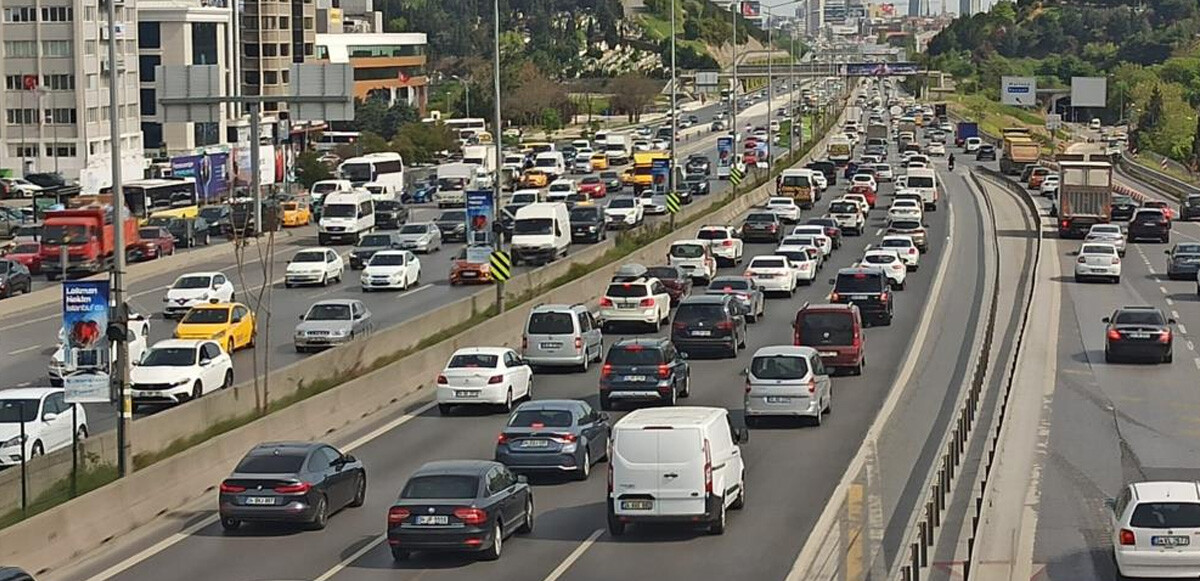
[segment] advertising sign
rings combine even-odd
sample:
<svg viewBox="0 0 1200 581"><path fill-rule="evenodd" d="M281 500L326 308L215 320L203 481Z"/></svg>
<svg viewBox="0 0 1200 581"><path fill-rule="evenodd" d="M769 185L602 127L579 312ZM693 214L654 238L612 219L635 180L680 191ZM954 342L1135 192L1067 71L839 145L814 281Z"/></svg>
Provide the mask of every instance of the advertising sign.
<svg viewBox="0 0 1200 581"><path fill-rule="evenodd" d="M271 145L261 145L259 157L259 173L260 185L266 186L276 183L277 164L281 162L277 157L275 147ZM243 143L238 145L235 149L233 172L236 177L237 186L249 186L251 182L251 151L248 144Z"/></svg>
<svg viewBox="0 0 1200 581"><path fill-rule="evenodd" d="M845 66L846 75L854 77L871 76L906 76L918 74L919 69L916 63L909 63L901 62L895 63L880 62L876 63L847 63Z"/></svg>
<svg viewBox="0 0 1200 581"><path fill-rule="evenodd" d="M742 2L741 3L741 14L744 18L751 19L759 18L761 14L761 3L756 0L747 0Z"/></svg>
<svg viewBox="0 0 1200 581"><path fill-rule="evenodd" d="M1107 79L1103 77L1072 77L1071 84L1071 107L1105 107L1107 103Z"/></svg>
<svg viewBox="0 0 1200 581"><path fill-rule="evenodd" d="M1024 106L1032 106L1036 105L1036 78L1032 77L1024 77L1002 76L1001 97L1002 104Z"/></svg>
<svg viewBox="0 0 1200 581"><path fill-rule="evenodd" d="M488 190L466 191L466 213L468 240L469 244L488 244L491 240L494 217L494 208L492 191Z"/></svg>
<svg viewBox="0 0 1200 581"><path fill-rule="evenodd" d="M109 364L110 352L107 331L109 316L109 281L63 281L62 328L64 359L63 375L66 402L71 403L104 403L110 401L109 384Z"/></svg>
<svg viewBox="0 0 1200 581"><path fill-rule="evenodd" d="M195 179L200 200L204 202L209 202L219 200L229 192L229 154L223 152L181 156L171 158L171 165L172 175L178 177L191 177Z"/></svg>
<svg viewBox="0 0 1200 581"><path fill-rule="evenodd" d="M716 144L717 152L717 168L729 167L733 161L733 138L729 136L718 137Z"/></svg>
<svg viewBox="0 0 1200 581"><path fill-rule="evenodd" d="M666 193L669 185L668 180L670 169L670 159L654 159L651 171L653 192L658 193Z"/></svg>

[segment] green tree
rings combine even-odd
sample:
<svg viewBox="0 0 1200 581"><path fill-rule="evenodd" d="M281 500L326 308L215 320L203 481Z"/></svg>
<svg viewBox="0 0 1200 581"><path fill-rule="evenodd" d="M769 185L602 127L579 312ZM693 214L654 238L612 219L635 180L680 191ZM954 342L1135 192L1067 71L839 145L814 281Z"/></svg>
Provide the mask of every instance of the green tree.
<svg viewBox="0 0 1200 581"><path fill-rule="evenodd" d="M1197 120L1192 139L1191 150L1188 164L1192 172L1200 170L1200 111L1196 112Z"/></svg>
<svg viewBox="0 0 1200 581"><path fill-rule="evenodd" d="M320 155L314 151L306 151L299 154L296 159L296 174L298 182L306 189L310 189L315 182L332 178L332 174L329 168L319 160Z"/></svg>
<svg viewBox="0 0 1200 581"><path fill-rule="evenodd" d="M1004 24L1010 25L1016 22L1017 13L1015 5L1011 2L1004 0L993 5L991 9L991 14L998 20Z"/></svg>
<svg viewBox="0 0 1200 581"><path fill-rule="evenodd" d="M390 147L387 140L379 134L370 131L363 132L355 146L361 154L375 153L380 152L389 151Z"/></svg>
<svg viewBox="0 0 1200 581"><path fill-rule="evenodd" d="M1138 126L1139 132L1152 132L1158 128L1163 121L1164 103L1163 95L1159 85L1155 85L1146 106L1145 110L1138 120Z"/></svg>
<svg viewBox="0 0 1200 581"><path fill-rule="evenodd" d="M548 135L562 128L563 124L561 116L558 110L553 108L545 108L541 114L541 127Z"/></svg>

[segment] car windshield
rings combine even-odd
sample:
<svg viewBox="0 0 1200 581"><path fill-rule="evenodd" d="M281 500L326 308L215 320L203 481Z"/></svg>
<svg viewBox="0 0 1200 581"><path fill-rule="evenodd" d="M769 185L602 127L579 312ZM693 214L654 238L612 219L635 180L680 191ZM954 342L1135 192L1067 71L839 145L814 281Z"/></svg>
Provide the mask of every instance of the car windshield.
<svg viewBox="0 0 1200 581"><path fill-rule="evenodd" d="M196 352L195 348L189 347L175 347L167 348L153 348L146 353L141 363L142 366L153 367L157 366L180 367L186 367L191 366L195 363L196 357Z"/></svg>
<svg viewBox="0 0 1200 581"><path fill-rule="evenodd" d="M490 354L454 354L448 363L447 368L495 368L499 360L499 356Z"/></svg>
<svg viewBox="0 0 1200 581"><path fill-rule="evenodd" d="M675 323L719 322L725 320L726 316L725 311L723 306L719 304L696 304L686 303L679 306L674 318Z"/></svg>
<svg viewBox="0 0 1200 581"><path fill-rule="evenodd" d="M520 410L515 413L508 423L508 427L529 428L567 428L572 426L573 420L573 413L568 410L542 409L540 410Z"/></svg>
<svg viewBox="0 0 1200 581"><path fill-rule="evenodd" d="M605 363L614 365L629 366L656 365L662 362L662 354L659 349L653 348L647 348L638 344L632 344L623 346L617 346L610 350Z"/></svg>
<svg viewBox="0 0 1200 581"><path fill-rule="evenodd" d="M428 225L413 224L403 226L400 230L400 234L425 234L428 230Z"/></svg>
<svg viewBox="0 0 1200 581"><path fill-rule="evenodd" d="M804 378L809 373L809 367L805 358L797 356L785 355L775 355L754 357L751 363L750 372L756 379L783 380L796 380Z"/></svg>
<svg viewBox="0 0 1200 581"><path fill-rule="evenodd" d="M460 222L465 223L466 219L466 215L465 211L449 211L441 213L437 220L439 222Z"/></svg>
<svg viewBox="0 0 1200 581"><path fill-rule="evenodd" d="M409 480L400 494L400 499L468 499L475 498L479 489L478 477L470 475L456 475L440 474L438 475L418 476Z"/></svg>
<svg viewBox="0 0 1200 581"><path fill-rule="evenodd" d="M391 245L391 239L390 235L384 234L369 234L363 236L358 242L357 246L362 247L385 247Z"/></svg>
<svg viewBox="0 0 1200 581"><path fill-rule="evenodd" d="M159 238L160 232L158 228L143 228L138 230L138 234L140 238L147 239Z"/></svg>
<svg viewBox="0 0 1200 581"><path fill-rule="evenodd" d="M210 222L219 220L223 212L222 207L207 207L199 210L199 216Z"/></svg>
<svg viewBox="0 0 1200 581"><path fill-rule="evenodd" d="M303 251L297 253L292 260L293 263L323 263L325 260L325 253L320 251Z"/></svg>
<svg viewBox="0 0 1200 581"><path fill-rule="evenodd" d="M357 206L353 204L333 204L324 206L322 212L322 216L328 218L353 218L357 216Z"/></svg>
<svg viewBox="0 0 1200 581"><path fill-rule="evenodd" d="M39 404L39 400L35 399L0 399L0 423L11 423L32 422L37 416Z"/></svg>
<svg viewBox="0 0 1200 581"><path fill-rule="evenodd" d="M324 321L347 320L351 320L351 306L344 304L334 304L319 304L313 305L305 316L305 321Z"/></svg>
<svg viewBox="0 0 1200 581"><path fill-rule="evenodd" d="M226 323L229 319L229 309L223 308L192 308L187 313L182 320L181 323L204 324L209 324Z"/></svg>
<svg viewBox="0 0 1200 581"><path fill-rule="evenodd" d="M590 176L582 179L581 184L598 184L602 183L599 177L594 176Z"/></svg>
<svg viewBox="0 0 1200 581"><path fill-rule="evenodd" d="M172 287L174 289L199 289L208 288L211 281L211 277L205 276L183 276L176 280Z"/></svg>
<svg viewBox="0 0 1200 581"><path fill-rule="evenodd" d="M597 218L595 209L583 207L585 208L573 208L570 212L570 221L585 221L596 220Z"/></svg>
<svg viewBox="0 0 1200 581"><path fill-rule="evenodd" d="M735 278L730 277L728 278L720 278L712 281L708 287L709 291L721 292L730 291L744 291L752 289L750 281L739 277Z"/></svg>
<svg viewBox="0 0 1200 581"><path fill-rule="evenodd" d="M513 231L515 235L547 235L551 234L553 225L553 220L549 218L526 218L516 220L514 224Z"/></svg>
<svg viewBox="0 0 1200 581"><path fill-rule="evenodd" d="M1150 310L1130 310L1118 312L1112 323L1119 325L1123 324L1140 325L1161 325L1165 322L1162 316L1158 311Z"/></svg>
<svg viewBox="0 0 1200 581"><path fill-rule="evenodd" d="M573 318L571 314L566 312L536 312L530 314L527 330L529 334L552 335L573 334L574 330Z"/></svg>
<svg viewBox="0 0 1200 581"><path fill-rule="evenodd" d="M670 254L672 257L689 259L690 258L700 258L705 256L704 247L698 244L676 244L671 246L670 250Z"/></svg>
<svg viewBox="0 0 1200 581"><path fill-rule="evenodd" d="M1200 244L1179 244L1174 250L1173 254L1200 254Z"/></svg>
<svg viewBox="0 0 1200 581"><path fill-rule="evenodd" d="M1130 526L1139 528L1162 529L1200 528L1200 503L1182 502L1148 502L1138 504L1131 515Z"/></svg>
<svg viewBox="0 0 1200 581"><path fill-rule="evenodd" d="M643 284L623 283L609 285L604 296L621 298L644 297L649 295L648 286Z"/></svg>
<svg viewBox="0 0 1200 581"><path fill-rule="evenodd" d="M19 244L14 247L11 252L13 254L37 254L40 250L40 246L35 243L22 243L24 244Z"/></svg>
<svg viewBox="0 0 1200 581"><path fill-rule="evenodd" d="M845 213L857 213L859 210L859 206L853 202L835 202L830 205L829 212L841 214Z"/></svg>
<svg viewBox="0 0 1200 581"><path fill-rule="evenodd" d="M252 474L293 474L299 472L305 459L305 455L298 453L288 453L270 454L260 453L245 457L237 466L233 472Z"/></svg>
<svg viewBox="0 0 1200 581"><path fill-rule="evenodd" d="M615 172L610 171L600 172L600 178L607 180L617 179L619 175Z"/></svg>
<svg viewBox="0 0 1200 581"><path fill-rule="evenodd" d="M78 245L88 242L88 234L89 230L84 226L68 225L52 225L43 227L42 236L42 243L48 245L60 245L67 244Z"/></svg>
<svg viewBox="0 0 1200 581"><path fill-rule="evenodd" d="M608 205L609 208L620 209L627 209L634 208L634 200L630 198L625 198L621 199L615 199L611 201Z"/></svg>
<svg viewBox="0 0 1200 581"><path fill-rule="evenodd" d="M374 208L377 212L384 211L395 211L400 207L400 203L393 200L382 200L374 202Z"/></svg>
<svg viewBox="0 0 1200 581"><path fill-rule="evenodd" d="M836 281L835 291L841 293L877 293L881 292L883 286L880 279L881 275L876 273L860 272L846 274L839 274Z"/></svg>
<svg viewBox="0 0 1200 581"><path fill-rule="evenodd" d="M383 254L377 254L373 256L369 262L369 266L402 266L406 264L406 259L405 255L398 253L387 253Z"/></svg>

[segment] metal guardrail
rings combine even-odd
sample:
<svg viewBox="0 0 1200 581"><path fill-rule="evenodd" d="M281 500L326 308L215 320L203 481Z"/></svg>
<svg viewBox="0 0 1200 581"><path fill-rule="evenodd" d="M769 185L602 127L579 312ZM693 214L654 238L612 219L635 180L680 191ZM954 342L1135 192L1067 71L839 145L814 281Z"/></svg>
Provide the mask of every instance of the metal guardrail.
<svg viewBox="0 0 1200 581"><path fill-rule="evenodd" d="M1200 188L1161 172L1142 166L1123 153L1116 163L1119 171L1133 178L1152 186L1167 195L1181 201L1191 194L1200 194Z"/></svg>

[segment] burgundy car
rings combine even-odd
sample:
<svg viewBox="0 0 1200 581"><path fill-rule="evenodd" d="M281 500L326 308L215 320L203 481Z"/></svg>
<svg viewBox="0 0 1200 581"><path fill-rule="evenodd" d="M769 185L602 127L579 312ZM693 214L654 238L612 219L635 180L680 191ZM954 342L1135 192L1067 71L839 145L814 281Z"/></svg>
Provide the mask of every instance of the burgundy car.
<svg viewBox="0 0 1200 581"><path fill-rule="evenodd" d="M31 274L41 274L42 259L39 253L40 245L36 242L23 242L16 245L5 257L23 265L29 270Z"/></svg>
<svg viewBox="0 0 1200 581"><path fill-rule="evenodd" d="M142 261L146 261L173 254L175 250L175 242L174 237L167 229L160 227L144 227L139 229L139 244L134 248L132 259Z"/></svg>
<svg viewBox="0 0 1200 581"><path fill-rule="evenodd" d="M693 284L693 279L676 266L652 266L647 269L646 276L658 278L667 290L672 306L678 305L681 300L690 294Z"/></svg>

